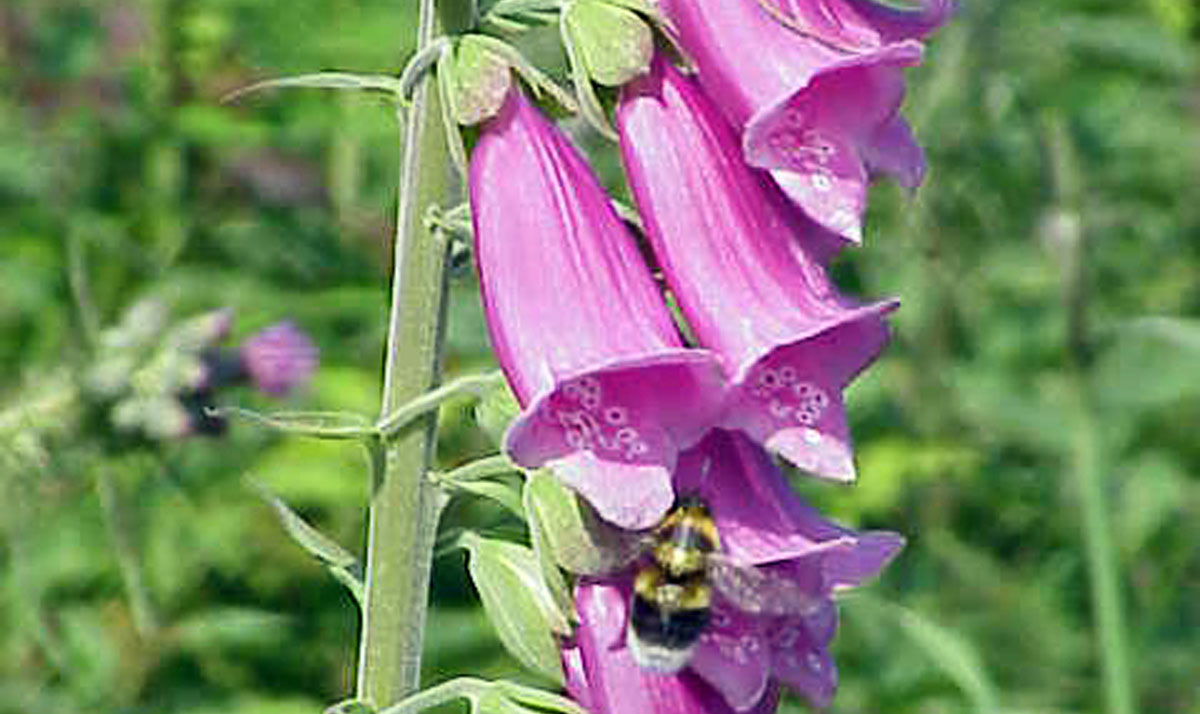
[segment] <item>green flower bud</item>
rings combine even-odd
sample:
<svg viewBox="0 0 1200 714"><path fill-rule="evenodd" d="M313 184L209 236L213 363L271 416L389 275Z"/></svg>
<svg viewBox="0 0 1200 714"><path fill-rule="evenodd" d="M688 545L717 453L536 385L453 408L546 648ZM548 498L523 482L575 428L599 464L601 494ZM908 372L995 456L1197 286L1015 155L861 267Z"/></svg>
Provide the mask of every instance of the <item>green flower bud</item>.
<svg viewBox="0 0 1200 714"><path fill-rule="evenodd" d="M648 71L654 48L653 34L648 23L633 11L599 0L576 0L565 9L564 22L590 78L602 85L617 87L626 83Z"/></svg>
<svg viewBox="0 0 1200 714"><path fill-rule="evenodd" d="M488 47L485 41L476 36L466 35L458 41L449 69L452 74L449 84L451 94L450 101L455 121L460 125L468 126L480 123L496 115L501 108L512 83L512 68L509 61Z"/></svg>

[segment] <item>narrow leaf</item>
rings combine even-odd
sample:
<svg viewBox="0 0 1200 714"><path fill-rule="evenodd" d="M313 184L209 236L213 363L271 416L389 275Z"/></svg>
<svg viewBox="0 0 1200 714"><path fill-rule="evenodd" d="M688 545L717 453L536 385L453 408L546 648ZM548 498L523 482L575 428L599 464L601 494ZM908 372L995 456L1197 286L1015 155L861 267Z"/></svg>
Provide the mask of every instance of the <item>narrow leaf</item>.
<svg viewBox="0 0 1200 714"><path fill-rule="evenodd" d="M387 93L398 99L403 97L400 81L395 76L373 74L369 75L339 72L321 72L261 81L233 91L222 97L220 101L224 104L238 100L247 95L267 90L290 88L311 88L345 90L377 91Z"/></svg>
<svg viewBox="0 0 1200 714"><path fill-rule="evenodd" d="M507 455L498 454L469 462L450 471L439 475L440 480L459 482L488 479L520 472L521 468L511 461Z"/></svg>
<svg viewBox="0 0 1200 714"><path fill-rule="evenodd" d="M375 434L376 430L366 418L357 414L346 412L325 412L313 411L279 412L266 414L238 407L224 407L207 410L210 415L221 417L240 417L274 429L293 434L333 440L361 439Z"/></svg>
<svg viewBox="0 0 1200 714"><path fill-rule="evenodd" d="M978 654L970 643L952 631L910 610L897 608L900 627L911 640L927 654L934 664L938 666L947 677L953 681L968 699L976 711L987 712L994 710L997 705L997 694Z"/></svg>
<svg viewBox="0 0 1200 714"><path fill-rule="evenodd" d="M262 499L273 509L289 537L311 555L321 561L336 579L348 588L355 599L361 606L363 599L363 584L359 575L361 568L357 560L353 555L309 524L282 500L261 483L251 482L251 485Z"/></svg>
<svg viewBox="0 0 1200 714"><path fill-rule="evenodd" d="M521 502L520 494L511 486L502 482L494 481L452 481L439 477L436 482L453 490L468 493L494 501L519 518L524 519L525 515Z"/></svg>

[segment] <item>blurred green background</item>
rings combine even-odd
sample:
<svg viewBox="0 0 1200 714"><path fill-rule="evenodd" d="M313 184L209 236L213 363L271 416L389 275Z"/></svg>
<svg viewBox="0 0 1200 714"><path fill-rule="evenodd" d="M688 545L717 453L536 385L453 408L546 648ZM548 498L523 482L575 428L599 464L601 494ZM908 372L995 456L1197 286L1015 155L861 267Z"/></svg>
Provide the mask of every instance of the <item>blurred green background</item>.
<svg viewBox="0 0 1200 714"><path fill-rule="evenodd" d="M350 596L291 541L245 481L258 478L351 551L362 545L367 473L357 446L281 437L238 421L224 438L113 447L63 396L89 363L86 329L111 325L136 301L151 295L168 301L176 318L226 306L235 309L234 341L281 317L297 321L320 345L323 363L312 386L282 405L289 408L377 411L398 140L391 109L373 96L295 90L219 104L222 94L256 80L324 69L395 73L409 53L415 2L359 0L6 0L0 8L0 380L0 714L76 712L312 713L352 692L357 620ZM831 712L1100 712L1104 699L1081 483L1107 497L1109 522L1099 524L1115 552L1135 693L1142 712L1200 714L1200 99L1198 10L1190 0L963 0L964 11L931 45L927 64L914 73L906 110L930 156L930 178L914 196L885 183L874 189L866 243L837 265L842 285L861 296L900 295L893 345L849 393L862 477L854 489L797 482L805 494L848 524L902 531L910 545L879 583L847 599L837 648L844 681ZM437 559L426 667L430 682L459 674L516 675L479 608L460 553ZM450 375L487 368L491 360L470 268L454 276L447 361ZM464 404L444 408L439 460L447 467L492 449ZM445 521L514 531L518 524L490 503L458 499ZM591 135L581 136L609 185L621 192L617 152ZM222 403L278 408L248 392L230 392ZM547 37L534 38L538 60L558 64Z"/></svg>

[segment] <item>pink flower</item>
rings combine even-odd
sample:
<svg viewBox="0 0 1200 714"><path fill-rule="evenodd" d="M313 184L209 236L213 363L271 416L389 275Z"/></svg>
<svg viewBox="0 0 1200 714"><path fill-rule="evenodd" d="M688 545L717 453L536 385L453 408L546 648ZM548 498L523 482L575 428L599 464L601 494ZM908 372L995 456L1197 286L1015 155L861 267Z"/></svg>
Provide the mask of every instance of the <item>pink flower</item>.
<svg viewBox="0 0 1200 714"><path fill-rule="evenodd" d="M638 248L578 150L518 92L513 90L499 114L485 125L471 158L469 184L476 243L475 251L489 331L497 357L524 411L506 435L506 449L519 464L530 468L552 463L558 476L592 503L604 518L624 528L645 528L658 521L674 501L670 478L678 452L698 440L713 422L724 396L724 383L716 357L707 351L686 349Z"/></svg>
<svg viewBox="0 0 1200 714"><path fill-rule="evenodd" d="M693 671L685 670L675 675L664 675L643 669L634 660L625 644L627 609L629 598L628 587L611 583L585 580L576 587L575 602L580 622L574 642L562 651L567 693L592 714L734 714L736 710L728 704L720 692ZM780 691L776 685L749 710L755 714L769 714L777 709Z"/></svg>
<svg viewBox="0 0 1200 714"><path fill-rule="evenodd" d="M635 662L626 642L632 571L604 579L584 579L577 588L575 601L580 623L574 642L563 651L569 691L595 714L774 711L780 682L794 688L816 706L828 705L837 686L837 671L828 649L838 624L834 592L858 585L877 574L904 544L895 533L856 533L826 521L791 492L785 478L765 452L742 435L718 430L681 457L676 486L681 493L699 494L712 513L726 557L797 585L808 603L796 614L752 613L741 610L716 588L710 620L686 669L670 676L642 670Z"/></svg>
<svg viewBox="0 0 1200 714"><path fill-rule="evenodd" d="M291 322L283 321L262 330L245 341L240 348L241 366L259 390L269 395L282 396L306 383L318 365L319 352L309 337Z"/></svg>
<svg viewBox="0 0 1200 714"><path fill-rule="evenodd" d="M665 277L699 343L719 354L733 383L723 425L744 431L793 463L822 477L850 481L856 476L841 391L875 357L889 338L884 316L897 305L893 300L860 307L840 296L822 264L832 242L793 209L764 174L745 165L732 129L696 85L660 59L646 77L626 86L616 113L622 151L630 185Z"/></svg>
<svg viewBox="0 0 1200 714"><path fill-rule="evenodd" d="M754 165L769 170L785 193L817 223L850 241L861 242L861 224L871 172L894 174L904 186L916 187L926 171L922 152L898 112L905 90L901 69L920 63L923 47L916 40L944 22L953 7L950 0L925 0L921 10L901 11L870 0L661 0L662 9L678 28L681 44L696 62L703 87L741 130L745 158Z"/></svg>

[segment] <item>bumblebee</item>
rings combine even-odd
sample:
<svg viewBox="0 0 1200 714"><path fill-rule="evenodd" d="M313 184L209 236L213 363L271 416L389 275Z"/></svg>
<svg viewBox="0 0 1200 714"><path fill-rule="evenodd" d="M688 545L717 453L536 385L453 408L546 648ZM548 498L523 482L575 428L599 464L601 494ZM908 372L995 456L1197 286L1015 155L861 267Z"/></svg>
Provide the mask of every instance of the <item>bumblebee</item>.
<svg viewBox="0 0 1200 714"><path fill-rule="evenodd" d="M643 563L634 578L627 631L627 644L636 662L642 667L664 673L674 673L686 666L698 641L709 623L715 592L735 608L751 614L766 615L807 614L820 604L796 583L750 566L734 563L722 553L720 537L709 508L698 496L685 496L679 500L663 521L649 533L641 557Z"/></svg>

